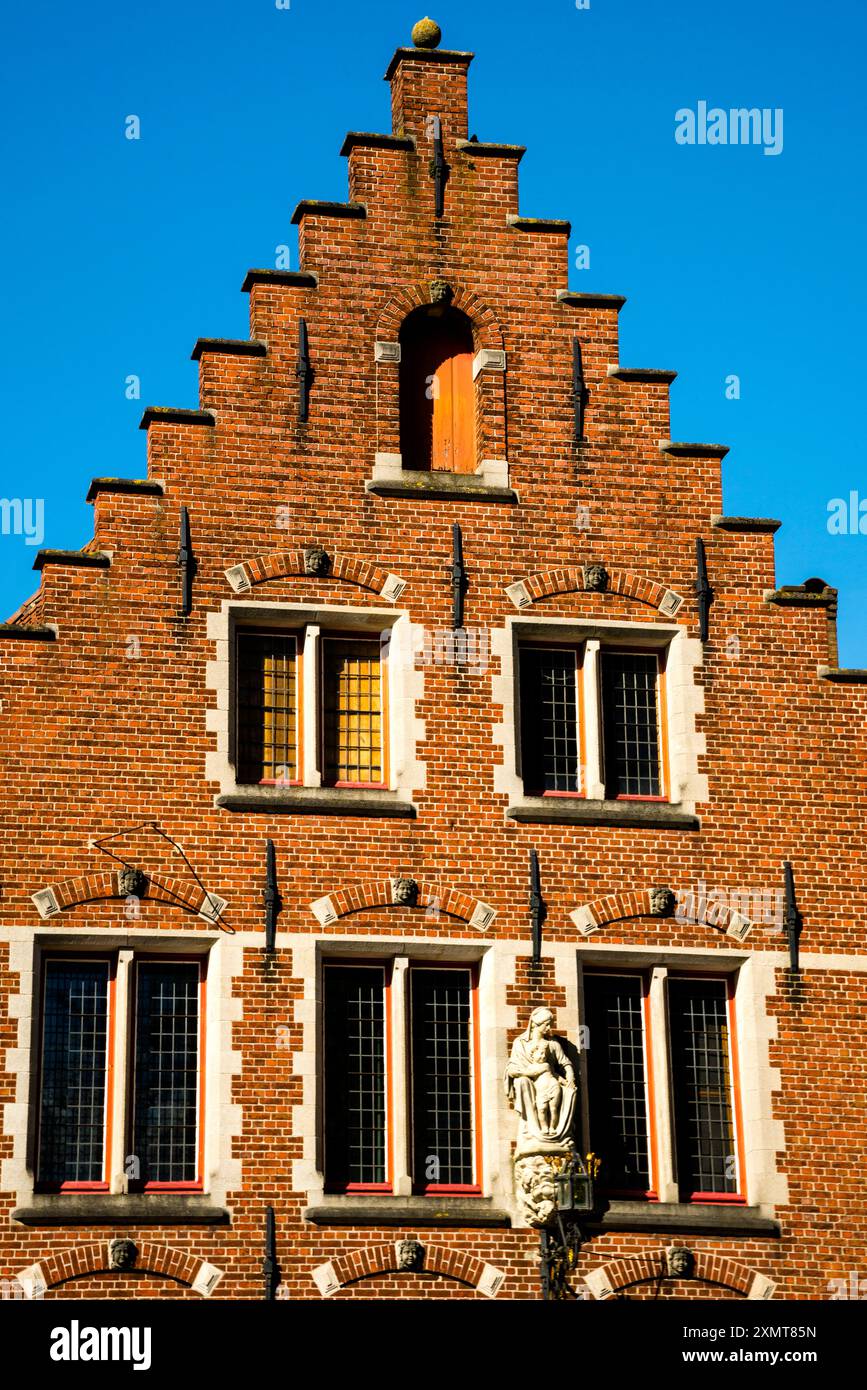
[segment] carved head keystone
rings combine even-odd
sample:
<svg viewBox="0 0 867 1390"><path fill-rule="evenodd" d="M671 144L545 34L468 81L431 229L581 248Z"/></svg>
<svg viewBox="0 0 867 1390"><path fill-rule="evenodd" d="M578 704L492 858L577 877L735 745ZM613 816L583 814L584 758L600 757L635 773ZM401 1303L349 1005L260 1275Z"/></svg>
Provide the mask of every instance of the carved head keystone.
<svg viewBox="0 0 867 1390"><path fill-rule="evenodd" d="M134 867L125 866L118 872L118 892L121 897L141 897L146 889L148 880L143 871Z"/></svg>
<svg viewBox="0 0 867 1390"><path fill-rule="evenodd" d="M602 564L591 564L583 567L584 586L586 590L597 592L604 592L609 588L610 577L608 572Z"/></svg>
<svg viewBox="0 0 867 1390"><path fill-rule="evenodd" d="M667 888L655 888L650 891L650 906L652 915L662 917L670 915L674 908L676 901L675 893Z"/></svg>
<svg viewBox="0 0 867 1390"><path fill-rule="evenodd" d="M404 1271L416 1270L421 1266L424 1254L424 1248L417 1240L410 1239L397 1242L396 1247L397 1269Z"/></svg>
<svg viewBox="0 0 867 1390"><path fill-rule="evenodd" d="M320 546L314 546L304 549L304 570L305 574L317 576L327 575L331 568L331 559L326 550Z"/></svg>
<svg viewBox="0 0 867 1390"><path fill-rule="evenodd" d="M666 1262L666 1272L669 1277L688 1278L694 1273L695 1259L693 1252L688 1248L675 1246L665 1250Z"/></svg>
<svg viewBox="0 0 867 1390"><path fill-rule="evenodd" d="M415 879L400 877L392 880L392 902L397 905L413 907L417 905L419 894L419 886Z"/></svg>
<svg viewBox="0 0 867 1390"><path fill-rule="evenodd" d="M134 1241L127 1239L115 1239L109 1242L109 1269L121 1271L132 1269L135 1264L138 1254L138 1248Z"/></svg>

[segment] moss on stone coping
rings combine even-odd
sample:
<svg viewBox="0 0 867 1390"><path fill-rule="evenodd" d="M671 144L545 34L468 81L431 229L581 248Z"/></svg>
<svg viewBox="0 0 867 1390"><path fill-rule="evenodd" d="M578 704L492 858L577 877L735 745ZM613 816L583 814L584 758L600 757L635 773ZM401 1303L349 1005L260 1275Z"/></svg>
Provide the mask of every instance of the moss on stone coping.
<svg viewBox="0 0 867 1390"><path fill-rule="evenodd" d="M216 419L212 411L178 408L149 406L144 411L139 425L139 429L148 429L151 424L172 424L213 427L216 423Z"/></svg>
<svg viewBox="0 0 867 1390"><path fill-rule="evenodd" d="M165 490L162 482L155 480L139 480L122 478L98 477L92 480L86 496L86 501L92 503L100 492L104 492L151 496L163 496Z"/></svg>
<svg viewBox="0 0 867 1390"><path fill-rule="evenodd" d="M469 67L474 58L474 53L466 51L437 49L421 49L413 47L399 47L394 53L384 77L385 81L390 81L401 62L406 61L419 61L444 64L453 63Z"/></svg>
<svg viewBox="0 0 867 1390"><path fill-rule="evenodd" d="M258 340L237 340L214 338L199 338L196 343L191 354L191 360L199 361L204 353L220 353L231 355L258 357L263 357L267 355L268 348L265 342Z"/></svg>
<svg viewBox="0 0 867 1390"><path fill-rule="evenodd" d="M51 549L41 549L36 555L32 568L39 572L49 565L59 565L86 568L99 568L106 569L111 567L111 556L101 551L86 551Z"/></svg>
<svg viewBox="0 0 867 1390"><path fill-rule="evenodd" d="M533 233L555 233L571 236L571 224L568 220L528 218L520 215L507 215L507 224L515 230Z"/></svg>
<svg viewBox="0 0 867 1390"><path fill-rule="evenodd" d="M401 151L412 152L416 149L416 140L412 137L376 133L351 131L346 136L340 151L341 156L348 156L355 147L373 148L381 148Z"/></svg>
<svg viewBox="0 0 867 1390"><path fill-rule="evenodd" d="M297 205L293 213L291 220L292 225L299 225L304 216L321 216L348 219L361 218L367 217L367 209L363 204L310 200L302 200Z"/></svg>
<svg viewBox="0 0 867 1390"><path fill-rule="evenodd" d="M679 442L668 440L661 440L658 446L661 451L676 457L697 458L724 458L730 450L728 446L715 443L703 443Z"/></svg>
<svg viewBox="0 0 867 1390"><path fill-rule="evenodd" d="M711 526L716 529L737 532L764 532L775 533L783 525L780 520L768 518L757 518L717 515L711 517Z"/></svg>
<svg viewBox="0 0 867 1390"><path fill-rule="evenodd" d="M318 285L318 276L314 272L282 270L267 267L249 269L241 288L243 293L249 292L255 284L267 284L278 285L290 288L317 289Z"/></svg>
<svg viewBox="0 0 867 1390"><path fill-rule="evenodd" d="M557 301L568 307L612 309L618 313L627 301L625 296L610 294L602 294L565 290L557 291Z"/></svg>
<svg viewBox="0 0 867 1390"><path fill-rule="evenodd" d="M672 383L678 375L677 371L665 369L627 368L618 366L608 368L607 376L625 381L653 383Z"/></svg>

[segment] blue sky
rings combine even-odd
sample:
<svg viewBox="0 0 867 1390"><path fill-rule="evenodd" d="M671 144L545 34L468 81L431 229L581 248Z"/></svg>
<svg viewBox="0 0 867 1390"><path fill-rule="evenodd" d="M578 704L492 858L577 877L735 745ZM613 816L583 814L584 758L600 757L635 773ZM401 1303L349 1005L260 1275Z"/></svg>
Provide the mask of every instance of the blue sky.
<svg viewBox="0 0 867 1390"><path fill-rule="evenodd" d="M723 465L727 513L779 517L778 582L794 584L816 574L840 588L841 665L867 666L867 534L829 535L829 503L854 491L867 503L864 433L865 210L863 78L867 9L860 0L733 0L713 6L690 0L594 0L582 11L570 0L489 4L429 0L448 47L472 49L471 128L480 138L523 143L522 212L571 219L574 243L590 246L590 270L572 270L572 288L627 294L621 321L623 365L675 368L673 438L727 442L733 450ZM276 246L288 242L297 265L291 210L301 197L345 199L346 163L337 155L345 131L390 129L385 66L428 3L355 3L319 0L209 0L73 6L50 1L6 11L0 67L0 124L5 215L0 221L1 498L45 498L45 546L77 548L92 535L87 483L96 475L144 476L145 436L136 429L143 404L197 405L197 372L188 355L197 336L247 336L247 299L238 292L247 267L274 264ZM713 107L783 108L783 153L767 157L760 147L677 145L674 113L702 101ZM0 608L6 617L37 585L24 536L0 534ZM141 118L141 140L125 139L127 116ZM128 376L141 378L141 401L125 399ZM725 399L728 376L740 377L740 400Z"/></svg>

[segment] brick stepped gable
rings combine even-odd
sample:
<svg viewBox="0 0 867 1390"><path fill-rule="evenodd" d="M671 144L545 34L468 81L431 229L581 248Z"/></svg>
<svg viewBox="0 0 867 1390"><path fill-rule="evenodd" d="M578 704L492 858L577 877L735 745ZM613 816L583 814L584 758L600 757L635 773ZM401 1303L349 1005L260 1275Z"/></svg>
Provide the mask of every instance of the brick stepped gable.
<svg viewBox="0 0 867 1390"><path fill-rule="evenodd" d="M349 161L349 203L301 202L292 220L299 226L300 272L250 271L244 283L250 295L250 340L200 339L191 356L199 362L199 411L149 408L141 422L148 431L148 479L159 479L167 499L218 508L217 488L243 496L247 515L264 512L261 531L273 529L274 498L281 497L301 521L310 487L341 496L341 528L354 496L362 527L367 509L358 484L369 474L371 450L398 452L396 413L376 419L370 335L384 321L390 334L410 306L427 301L429 280L442 277L462 290L461 307L476 317L487 308L509 356L505 430L492 419L481 456L509 452L510 474L522 503L511 529L512 553L525 559L523 574L574 560L576 506L591 506L592 551L636 557L650 550L645 570L689 594L692 585L694 540L722 510L720 468L725 446L670 443L669 385L677 373L619 367L618 297L568 292L568 224L519 217L518 168L524 147L467 141L467 53L402 49L391 63L393 135L352 132L342 146ZM714 536L713 540L743 560L737 587L755 596L774 587L772 531L748 526L749 542ZM309 424L295 421L298 320L307 317L316 382ZM572 445L571 354L575 335L581 340L589 399L583 447ZM448 173L445 219L432 219L430 118L440 115ZM111 520L119 493L129 499L137 492L105 479L96 501L95 548L110 548L118 538ZM45 609L45 570L41 591L16 621ZM200 565L214 549L207 534L198 534L196 549ZM212 479L208 464L219 448L221 469ZM817 663L837 667L826 651L816 652ZM485 416L496 415L497 380ZM54 584L50 604L57 622L58 584ZM391 503L399 519L412 507ZM656 553L664 536L665 567Z"/></svg>
<svg viewBox="0 0 867 1390"><path fill-rule="evenodd" d="M386 1269L400 1229L319 1229L306 1220L314 1023L310 960L328 936L479 944L479 931L459 916L429 922L422 908L360 906L333 923L317 920L312 902L355 902L360 884L386 885L397 871L495 909L484 947L502 951L495 1023L505 1038L543 1000L573 1019L560 956L583 944L570 915L579 905L644 898L653 885L777 885L783 855L795 858L807 922L803 950L834 955L833 972L814 969L797 1000L782 974L755 1029L757 1064L781 1081L774 1110L762 1111L762 1144L778 1153L777 1122L785 1120L790 1198L780 1244L722 1234L689 1237L705 1256L772 1271L792 1297L824 1297L816 1267L831 1211L840 1270L861 1268L855 1229L864 1217L845 1187L862 1154L845 1136L817 1150L815 1127L837 1116L814 1097L826 1074L846 1077L847 1095L863 1096L863 1053L846 1027L858 983L840 954L859 951L867 855L842 826L863 803L864 673L838 671L833 633L834 592L820 583L775 589L772 521L721 516L720 446L670 443L669 372L620 367L617 297L568 292L568 227L518 215L518 149L466 141L466 54L399 50L392 64L393 136L350 135L348 204L299 206L300 271L249 271L250 341L199 340L199 409L149 408L147 480L94 479L94 539L83 552L42 551L40 591L0 633L0 885L0 989L18 990L21 938L33 927L92 940L126 929L118 899L90 896L106 866L88 840L151 819L183 843L208 889L227 899L232 961L218 1046L227 1093L221 1140L242 1173L225 1194L233 1219L225 1229L166 1222L159 1245L224 1267L227 1295L260 1298L263 1205L276 1205L282 1278L292 1297L316 1297L312 1267L352 1257L354 1274ZM501 632L515 610L506 587L530 579L538 617L659 623L659 609L638 597L671 589L686 599L674 620L696 640L695 541L704 538L715 601L698 681L706 705L696 718L710 794L699 807L701 831L504 822L496 654L487 673L427 666L418 703L418 756L425 769L411 821L221 810L207 765L217 743L209 666L220 659L208 619L235 596L224 572L275 552L292 556L317 543L346 561L328 578L276 564L249 600L382 610L383 597L357 577L398 574L407 583L398 606L427 629L451 627L450 561L453 523L464 527L467 625ZM394 365L374 362L374 343L395 341L400 321L442 278L472 317L480 345L506 350L507 372L480 375L481 459L506 459L514 498L381 496L366 489L377 457L399 448ZM435 1232L450 1261L488 1261L508 1271L504 1297L537 1296L538 1236L526 1230L486 1230L470 1223ZM17 1198L12 1185L0 1192L0 1277L58 1254L100 1270L80 1252L117 1233L109 1227L24 1227L8 1218ZM606 924L603 944L713 952L732 944L705 924L637 917ZM25 1109L14 1070L28 1050L10 1005L0 1063L0 1160L9 1161L14 1140L1 1126ZM274 970L264 971L260 941L265 837L274 839L282 905ZM581 1271L668 1245L670 1232L603 1233L584 1248ZM539 848L546 912L542 968L529 969L527 847ZM201 918L145 894L136 930L202 933ZM563 586L554 576L592 561L636 579L603 594ZM427 117L441 115L448 173L444 218L435 220ZM583 445L572 443L572 342L580 337L589 396ZM182 614L178 550L181 507L188 507L196 566L191 614ZM307 320L314 377L307 423L297 420L299 319ZM48 885L83 885L53 921L40 923L30 895ZM780 948L778 930L752 935L755 956ZM155 1232L132 1221L122 1230L146 1246ZM414 1297L410 1274L378 1288ZM446 1297L456 1286L424 1285L425 1295ZM578 505L589 508L589 530L576 524Z"/></svg>

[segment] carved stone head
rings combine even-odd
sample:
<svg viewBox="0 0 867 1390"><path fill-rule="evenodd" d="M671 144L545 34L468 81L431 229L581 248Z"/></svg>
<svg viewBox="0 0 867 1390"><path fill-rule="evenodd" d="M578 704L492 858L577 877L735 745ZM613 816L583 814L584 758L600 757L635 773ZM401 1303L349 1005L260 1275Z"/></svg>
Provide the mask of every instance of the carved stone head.
<svg viewBox="0 0 867 1390"><path fill-rule="evenodd" d="M676 901L674 892L667 888L655 888L650 891L650 905L652 915L662 917L670 915L674 908Z"/></svg>
<svg viewBox="0 0 867 1390"><path fill-rule="evenodd" d="M141 870L133 867L123 866L118 873L118 883L119 895L123 897L141 897L147 885L147 877Z"/></svg>
<svg viewBox="0 0 867 1390"><path fill-rule="evenodd" d="M396 1248L397 1265L399 1270L406 1271L416 1270L421 1266L425 1248L416 1240L408 1239L397 1243Z"/></svg>
<svg viewBox="0 0 867 1390"><path fill-rule="evenodd" d="M326 550L320 546L314 546L304 549L304 570L306 574L317 576L327 575L331 568L331 559Z"/></svg>
<svg viewBox="0 0 867 1390"><path fill-rule="evenodd" d="M138 1247L131 1239L115 1239L109 1242L109 1267L113 1270L124 1271L134 1267L138 1254Z"/></svg>
<svg viewBox="0 0 867 1390"><path fill-rule="evenodd" d="M591 564L583 567L584 585L586 590L597 592L605 592L609 586L609 573L602 564Z"/></svg>
<svg viewBox="0 0 867 1390"><path fill-rule="evenodd" d="M687 1248L674 1246L666 1249L666 1269L669 1277L688 1278L693 1275L695 1264L695 1259L692 1251Z"/></svg>
<svg viewBox="0 0 867 1390"><path fill-rule="evenodd" d="M454 297L454 290L448 282L441 278L437 278L430 283L431 303L445 306L451 303Z"/></svg>
<svg viewBox="0 0 867 1390"><path fill-rule="evenodd" d="M419 885L414 879L400 877L393 880L393 902L397 905L413 907L417 905L419 894Z"/></svg>

